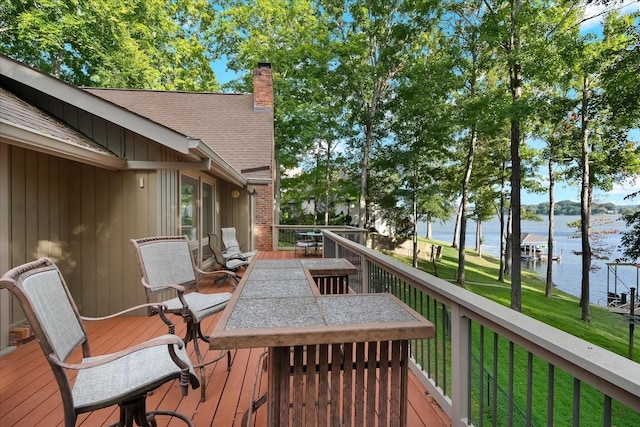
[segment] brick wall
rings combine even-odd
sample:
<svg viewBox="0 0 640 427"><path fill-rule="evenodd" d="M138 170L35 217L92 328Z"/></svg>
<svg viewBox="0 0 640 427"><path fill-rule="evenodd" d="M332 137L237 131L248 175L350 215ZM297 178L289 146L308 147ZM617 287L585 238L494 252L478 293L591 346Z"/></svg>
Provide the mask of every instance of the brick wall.
<svg viewBox="0 0 640 427"><path fill-rule="evenodd" d="M273 249L273 234L274 204L273 183L266 186L258 186L254 187L257 193L254 197L255 203L255 230L256 232L255 239L256 250L267 250L269 251Z"/></svg>

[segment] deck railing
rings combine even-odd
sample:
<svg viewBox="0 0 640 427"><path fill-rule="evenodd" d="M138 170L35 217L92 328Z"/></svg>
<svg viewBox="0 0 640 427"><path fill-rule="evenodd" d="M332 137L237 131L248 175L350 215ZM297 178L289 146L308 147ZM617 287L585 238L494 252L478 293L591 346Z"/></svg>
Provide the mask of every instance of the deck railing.
<svg viewBox="0 0 640 427"><path fill-rule="evenodd" d="M350 286L354 292L391 292L436 325L436 338L411 343L412 369L422 381L424 386L451 418L452 426L540 426L544 425L605 426L640 426L640 365L634 362L412 267L342 236L361 239L363 235L346 230L325 230L323 238L324 257L341 257L350 260L358 269L358 274L350 279Z"/></svg>
<svg viewBox="0 0 640 427"><path fill-rule="evenodd" d="M335 226L313 225L274 225L273 242L273 251L284 250L294 250L296 239L296 232L301 232L321 230L330 230L339 234L353 241L364 245L366 241L366 230L349 226Z"/></svg>

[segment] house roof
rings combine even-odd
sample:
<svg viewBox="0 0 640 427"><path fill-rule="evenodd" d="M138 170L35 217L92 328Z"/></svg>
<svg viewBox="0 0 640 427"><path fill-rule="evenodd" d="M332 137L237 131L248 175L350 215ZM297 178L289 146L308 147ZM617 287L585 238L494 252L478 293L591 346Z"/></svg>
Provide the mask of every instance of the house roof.
<svg viewBox="0 0 640 427"><path fill-rule="evenodd" d="M43 93L53 98L104 119L116 125L129 130L185 155L192 162L182 162L186 167L213 170L216 175L220 176L237 185L244 185L249 181L242 175L240 170L227 163L216 151L199 139L140 114L133 110L122 106L68 83L0 54L0 82L11 91L13 87L24 87L34 93ZM58 151L50 149L40 133L40 137L31 141L22 134L23 145L28 145L33 149L59 155L63 154L64 150ZM65 142L73 153L67 156L79 161L96 165L101 164L90 157L85 158L77 150L78 146L70 143L63 138L58 140L58 148L63 148ZM138 168L147 166L118 158L118 163L105 166L115 169ZM0 136L21 143L21 139L6 133L7 129L14 129L3 124ZM41 110L40 114L49 115L47 111ZM189 109L195 110L196 106L188 106ZM58 129L57 134L65 133ZM5 105L0 104L2 111ZM10 82L9 86L5 86L6 82ZM85 136L84 141L89 141Z"/></svg>
<svg viewBox="0 0 640 427"><path fill-rule="evenodd" d="M547 243L548 239L548 237L538 235L530 233L522 233L521 236L521 244L530 243L528 244L535 243Z"/></svg>
<svg viewBox="0 0 640 427"><path fill-rule="evenodd" d="M125 165L125 161L61 121L56 120L46 113L22 100L7 90L0 88L0 123L2 127L0 131L0 137L10 138L14 143L19 142L21 146L40 151L112 169L122 169Z"/></svg>
<svg viewBox="0 0 640 427"><path fill-rule="evenodd" d="M272 179L273 143L273 116L271 111L258 110L254 111L254 94L233 94L192 92L115 89L85 88L86 91L169 128L195 139L201 140L224 160L250 181L268 180Z"/></svg>
<svg viewBox="0 0 640 427"><path fill-rule="evenodd" d="M78 87L68 83L0 54L0 74L6 78L37 91L48 95L54 98L123 127L184 154L189 154L190 142L186 136L161 125L150 123L148 119L127 111L121 107L103 100L82 90Z"/></svg>

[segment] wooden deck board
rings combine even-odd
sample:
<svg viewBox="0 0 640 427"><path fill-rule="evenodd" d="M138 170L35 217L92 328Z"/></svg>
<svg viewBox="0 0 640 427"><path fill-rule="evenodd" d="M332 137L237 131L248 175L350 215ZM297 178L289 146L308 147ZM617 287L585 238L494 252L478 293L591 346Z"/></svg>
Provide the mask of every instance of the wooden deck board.
<svg viewBox="0 0 640 427"><path fill-rule="evenodd" d="M205 402L200 403L200 390L190 390L186 398L182 396L176 381L163 385L147 398L148 408L174 409L189 416L197 427L240 427L242 419L249 406L257 367L263 349L232 350L233 361L232 370L227 372L226 357L207 367L207 397ZM0 425L4 427L35 426L47 427L64 425L61 400L54 377L36 341L30 341L12 352L0 357ZM131 317L86 323L93 354L117 351L133 344L167 332L165 325L156 316L152 317ZM408 425L414 427L426 426L445 427L451 424L447 416L421 386L415 377L410 372L408 416ZM78 416L77 426L86 427L104 426L117 420L118 414L117 406ZM265 427L267 414L265 404L254 413L252 426ZM262 259L294 257L293 252L259 252L258 257ZM207 292L231 291L230 285L224 288L207 283L200 291ZM177 420L170 420L166 417L158 417L159 427L183 425ZM200 347L206 359L214 358L220 352L209 350L205 343L201 343ZM212 330L220 314L204 321L203 331ZM175 317L177 335L183 336L184 325L179 318ZM267 372L262 372L259 390L264 393ZM192 343L188 348L189 353L195 361ZM78 361L81 353L77 352L71 357Z"/></svg>

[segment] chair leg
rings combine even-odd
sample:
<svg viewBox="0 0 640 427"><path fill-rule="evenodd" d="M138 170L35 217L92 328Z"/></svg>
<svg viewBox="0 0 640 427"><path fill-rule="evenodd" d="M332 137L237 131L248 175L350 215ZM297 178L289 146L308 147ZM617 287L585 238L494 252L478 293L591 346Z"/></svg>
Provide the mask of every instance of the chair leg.
<svg viewBox="0 0 640 427"><path fill-rule="evenodd" d="M232 358L230 350L224 350L219 357L218 357L203 364L207 364L215 362L219 360L226 353L227 357L227 370L229 371L231 370L232 362ZM209 343L209 336L203 334L202 332L200 323L198 323L197 326L197 334L200 339L207 343Z"/></svg>
<svg viewBox="0 0 640 427"><path fill-rule="evenodd" d="M266 403L267 399L267 394L266 392L258 398L257 393L259 394L258 385L261 375L261 371L267 371L266 363L266 359L269 352L265 351L259 357L251 394L251 401L248 409L245 413L242 419L241 424L242 427L250 427L252 421L252 417L259 407Z"/></svg>
<svg viewBox="0 0 640 427"><path fill-rule="evenodd" d="M217 357L208 361L204 361L199 348L198 342L198 338L207 343L209 342L209 337L203 334L202 332L200 323L189 322L187 327L189 335L193 341L194 348L196 355L197 362L198 362L196 367L200 369L201 385L201 402L206 401L206 366L216 362L226 355L227 357L227 371L231 371L232 360L230 350L225 350Z"/></svg>
<svg viewBox="0 0 640 427"><path fill-rule="evenodd" d="M203 363L203 359L199 348L199 344L197 340L198 339L194 339L193 343L199 367L200 367L201 387L201 402L204 402L206 397L206 368Z"/></svg>

